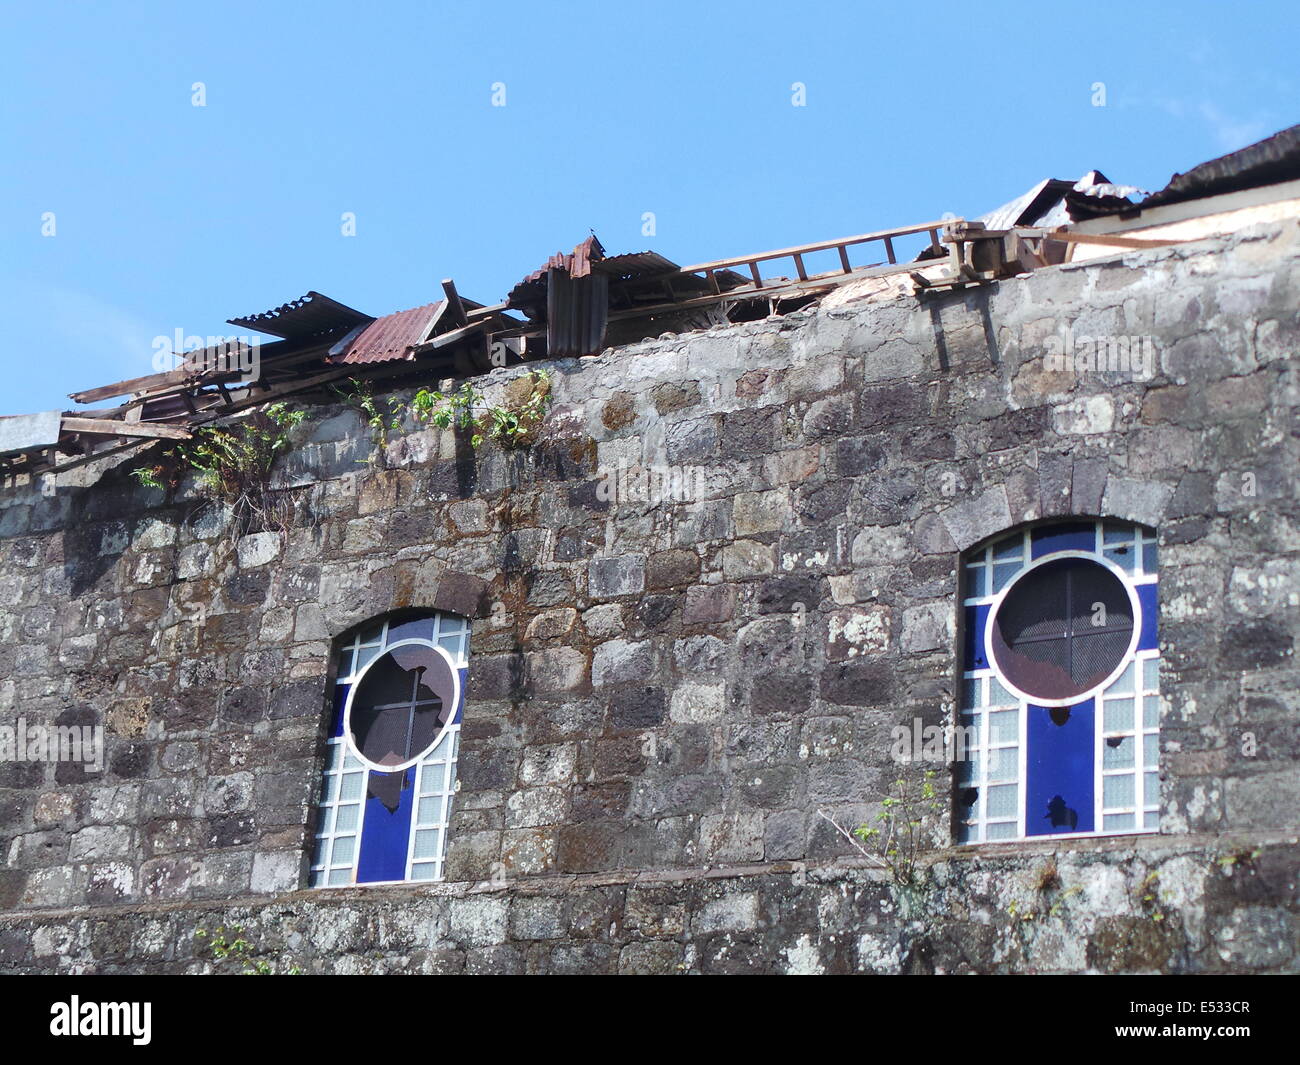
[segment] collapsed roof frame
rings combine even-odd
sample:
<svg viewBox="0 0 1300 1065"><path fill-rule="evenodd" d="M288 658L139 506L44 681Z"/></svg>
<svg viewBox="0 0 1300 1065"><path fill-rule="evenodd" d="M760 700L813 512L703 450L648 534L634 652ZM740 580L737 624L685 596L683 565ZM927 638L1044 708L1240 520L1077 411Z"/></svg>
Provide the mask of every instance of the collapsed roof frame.
<svg viewBox="0 0 1300 1065"><path fill-rule="evenodd" d="M252 344L185 353L178 368L70 394L79 405L127 397L115 407L0 418L0 483L63 471L164 440L184 441L203 425L277 399L316 393L346 377L392 381L473 376L501 366L548 357L593 354L605 348L612 330L622 344L664 331L676 331L798 307L848 282L908 273L919 296L990 282L1038 267L1068 261L1075 245L1092 243L1124 249L1182 243L1062 228L1061 204L1070 223L1110 215L1133 217L1152 207L1289 181L1300 177L1300 125L1174 176L1165 188L1134 204L1131 187L1112 185L1096 170L1074 185L1051 178L979 222L945 219L682 267L651 251L608 257L593 235L567 254L557 254L513 288L507 300L487 307L461 297L452 279L442 281L443 299L378 319L315 292L269 310L228 321L278 339L257 346L255 375L245 369ZM929 245L914 262L898 263L893 240L928 232ZM882 243L885 261L853 267L847 250L871 243ZM807 271L806 255L835 250L840 268L815 275ZM790 259L796 276L764 276L761 266Z"/></svg>

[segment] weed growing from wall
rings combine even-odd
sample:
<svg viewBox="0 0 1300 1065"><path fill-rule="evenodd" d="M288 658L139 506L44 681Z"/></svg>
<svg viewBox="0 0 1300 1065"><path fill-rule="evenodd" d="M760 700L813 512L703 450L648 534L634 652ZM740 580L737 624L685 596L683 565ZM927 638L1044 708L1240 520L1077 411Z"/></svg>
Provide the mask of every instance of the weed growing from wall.
<svg viewBox="0 0 1300 1065"><path fill-rule="evenodd" d="M202 927L195 930L195 937L205 944L217 970L221 972L234 972L244 975L301 975L301 969L296 966L287 967L281 972L273 965L265 960L253 956L253 944L243 936L244 930L243 926L233 926L228 930L223 926L219 926L210 933Z"/></svg>
<svg viewBox="0 0 1300 1065"><path fill-rule="evenodd" d="M153 464L132 469L132 476L143 485L171 495L188 472L197 474L199 493L206 498L230 504L241 527L286 530L293 513L292 499L270 487L271 472L277 457L290 447L290 432L306 418L306 411L290 409L285 403L279 402L254 410L227 425L199 427L191 439L164 450Z"/></svg>
<svg viewBox="0 0 1300 1065"><path fill-rule="evenodd" d="M946 807L935 786L936 772L928 769L919 780L901 777L893 782L889 794L883 799L874 824L863 824L849 832L824 811L818 811L861 854L875 864L888 870L894 883L901 888L911 889L917 885L919 856L924 849L928 831L943 813Z"/></svg>
<svg viewBox="0 0 1300 1065"><path fill-rule="evenodd" d="M371 433L376 452L381 452L391 434L399 433L408 414L414 422L467 433L471 446L476 449L489 440L507 450L524 449L536 442L551 399L550 372L538 369L514 379L506 386L504 400L500 405L487 403L483 392L467 380L451 392L421 387L407 404L395 396L382 401L374 396L369 383L353 379L333 391L361 413Z"/></svg>

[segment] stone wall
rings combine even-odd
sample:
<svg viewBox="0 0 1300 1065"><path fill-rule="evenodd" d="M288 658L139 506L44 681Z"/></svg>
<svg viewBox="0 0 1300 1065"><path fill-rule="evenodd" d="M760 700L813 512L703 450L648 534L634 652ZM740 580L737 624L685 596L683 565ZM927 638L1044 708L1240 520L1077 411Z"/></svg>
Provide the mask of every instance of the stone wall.
<svg viewBox="0 0 1300 1065"><path fill-rule="evenodd" d="M192 929L212 920L247 921L268 953L317 969L622 970L1295 968L1298 713L1294 641L1300 609L1294 418L1300 231L1290 222L1223 239L1063 267L921 304L911 296L835 306L626 346L594 358L554 362L555 402L541 443L524 454L472 448L452 433L416 427L377 451L354 410L317 408L280 474L300 498L300 521L287 533L236 534L229 514L183 493L169 504L116 469L91 486L4 490L0 506L0 716L33 724L104 724L109 737L106 767L0 763L0 964L9 969L196 968ZM888 754L895 724L950 719L956 674L958 553L992 534L1051 515L1111 516L1155 526L1161 546L1162 829L1159 838L943 849L927 897L915 899L853 863L820 809L852 824L872 815L897 771ZM447 885L302 892L334 639L363 620L412 605L449 610L475 619ZM1155 376L1050 372L1043 359L1049 337L1069 327L1076 336L1151 336ZM637 499L638 467L669 468L688 499ZM1038 883L1053 849L1062 887ZM497 395L519 371L496 371L486 382ZM1158 918L1141 885L1158 873Z"/></svg>
<svg viewBox="0 0 1300 1065"><path fill-rule="evenodd" d="M1233 848L1217 837L1142 837L1082 842L1057 854L1042 843L999 853L940 856L926 892L903 895L878 873L851 859L764 863L708 869L532 877L501 887L460 883L411 888L309 890L228 901L154 902L36 913L0 923L0 964L6 972L239 973L258 965L274 973L493 973L596 974L761 973L1229 973L1294 971L1297 967L1295 838L1255 838L1251 852ZM218 961L210 944L222 928L228 942L241 937L251 945L246 956Z"/></svg>

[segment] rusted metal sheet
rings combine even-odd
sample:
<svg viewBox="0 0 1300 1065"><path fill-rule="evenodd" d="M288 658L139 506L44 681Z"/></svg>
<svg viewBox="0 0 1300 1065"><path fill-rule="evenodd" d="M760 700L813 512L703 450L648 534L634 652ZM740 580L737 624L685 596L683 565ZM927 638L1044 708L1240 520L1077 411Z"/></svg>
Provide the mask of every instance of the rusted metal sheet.
<svg viewBox="0 0 1300 1065"><path fill-rule="evenodd" d="M232 324L282 339L259 345L257 367L244 369L245 348L233 348L235 367L219 360L227 348L187 354L187 366L72 394L80 404L127 396L117 407L84 412L91 418L48 414L0 420L0 476L29 475L95 460L104 436L166 437L277 398L309 394L353 373L374 380L399 381L441 372L463 376L490 371L503 349L515 357L594 355L608 342L625 343L669 328L677 332L779 311L782 304L799 306L849 282L909 271L922 292L972 284L1058 261L1067 242L1102 242L1103 237L1062 232L1067 220L1208 196L1300 177L1300 125L1174 177L1165 189L1137 204L1129 198L1141 190L1111 184L1095 170L1074 184L1048 179L982 219L983 231L954 218L683 266L649 250L608 257L594 234L553 257L514 286L505 301L486 308L460 296L451 280L443 281L444 299L377 319L314 291L267 311L228 320ZM911 264L898 264L893 242L898 237L929 232L931 248ZM889 264L853 265L848 249L880 242ZM838 253L839 270L812 274L805 257L826 250ZM915 270L917 263L944 254L955 264L947 278ZM796 278L762 274L776 260L791 260ZM1105 238L1118 246L1151 246L1134 238ZM953 232L945 251L939 237L943 231ZM57 467L60 454L78 456ZM517 309L528 321L509 316Z"/></svg>
<svg viewBox="0 0 1300 1065"><path fill-rule="evenodd" d="M582 278L590 275L593 262L603 260L603 247L593 234L577 245L571 253L555 253L540 267L525 277L513 287L507 298L507 307L525 310L539 310L546 300L545 292L547 280L552 271L562 271L572 278Z"/></svg>
<svg viewBox="0 0 1300 1065"><path fill-rule="evenodd" d="M287 339L313 336L342 328L349 328L372 320L372 317L340 303L315 291L309 291L305 296L269 310L239 318L228 319L228 323Z"/></svg>
<svg viewBox="0 0 1300 1065"><path fill-rule="evenodd" d="M594 354L603 348L608 316L608 278L602 274L590 274L576 279L562 269L550 271L547 284L547 309L546 313L547 351L550 356L576 356Z"/></svg>
<svg viewBox="0 0 1300 1065"><path fill-rule="evenodd" d="M603 248L594 234L578 244L571 253L556 253L542 266L515 285L507 298L507 306L524 312L531 321L545 323L548 354L552 356L592 355L603 347L609 308L609 275L598 271L604 260Z"/></svg>
<svg viewBox="0 0 1300 1065"><path fill-rule="evenodd" d="M398 312L373 320L361 330L343 354L328 357L324 361L330 364L349 365L385 362L412 357L413 349L425 340L435 319L446 308L446 300L441 300L418 307Z"/></svg>

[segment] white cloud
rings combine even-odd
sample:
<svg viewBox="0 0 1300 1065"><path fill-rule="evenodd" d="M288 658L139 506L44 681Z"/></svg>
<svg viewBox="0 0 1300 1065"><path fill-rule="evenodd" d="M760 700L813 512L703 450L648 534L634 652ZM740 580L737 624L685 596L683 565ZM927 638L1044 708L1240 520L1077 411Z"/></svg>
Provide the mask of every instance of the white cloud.
<svg viewBox="0 0 1300 1065"><path fill-rule="evenodd" d="M45 364L44 373L58 377L68 392L154 372L152 343L160 330L144 319L82 291L35 282L18 281L11 290L12 306L20 311L28 353Z"/></svg>

